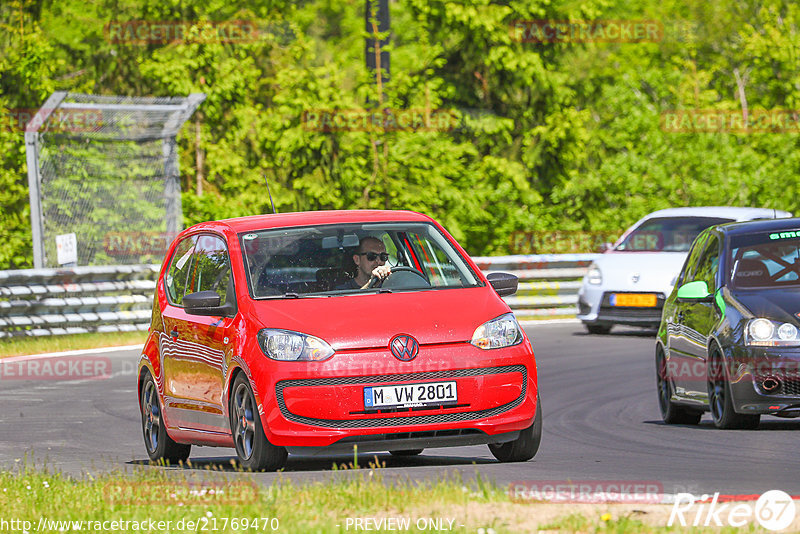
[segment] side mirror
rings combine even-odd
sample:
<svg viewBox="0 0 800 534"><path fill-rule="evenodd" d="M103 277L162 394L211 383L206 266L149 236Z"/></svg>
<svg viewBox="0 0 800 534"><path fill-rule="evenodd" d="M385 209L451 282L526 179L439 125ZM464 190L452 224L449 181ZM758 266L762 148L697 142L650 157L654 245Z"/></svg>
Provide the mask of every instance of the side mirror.
<svg viewBox="0 0 800 534"><path fill-rule="evenodd" d="M609 251L613 249L613 243L607 242L605 242L598 246L596 252L601 253L601 254Z"/></svg>
<svg viewBox="0 0 800 534"><path fill-rule="evenodd" d="M514 295L518 288L518 277L509 273L497 272L487 274L487 279L500 297Z"/></svg>
<svg viewBox="0 0 800 534"><path fill-rule="evenodd" d="M228 303L221 305L221 300L219 294L214 291L206 290L185 295L182 302L186 313L193 315L206 316L221 316L230 317L235 314L234 306Z"/></svg>
<svg viewBox="0 0 800 534"><path fill-rule="evenodd" d="M707 301L709 302L714 298L708 290L707 285L705 281L692 281L694 282L689 282L683 285L678 289L677 298L681 300L696 301Z"/></svg>

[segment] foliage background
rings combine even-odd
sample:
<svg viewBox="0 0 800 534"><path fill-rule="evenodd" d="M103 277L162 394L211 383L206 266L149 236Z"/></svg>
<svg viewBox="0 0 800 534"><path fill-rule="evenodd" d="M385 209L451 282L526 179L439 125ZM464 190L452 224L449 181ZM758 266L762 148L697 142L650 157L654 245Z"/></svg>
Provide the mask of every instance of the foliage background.
<svg viewBox="0 0 800 534"><path fill-rule="evenodd" d="M797 132L736 134L664 132L660 127L660 113L678 109L799 109L800 6L776 0L587 0L452 1L438 0L392 0L391 80L379 92L364 65L364 0L5 0L0 3L0 165L0 269L31 267L32 258L23 133L12 126L9 113L21 108L38 108L54 90L101 94L169 96L204 91L209 97L180 135L184 223L271 211L263 180L268 176L278 211L366 208L414 209L438 218L472 255L514 253L510 236L515 232L620 231L651 210L672 206L711 205L766 206L800 213L797 190L800 161ZM456 130L444 132L314 132L303 127L303 111L360 108L377 99L394 108L455 109L461 118ZM510 23L522 19L586 20L613 19L657 20L664 25L664 39L657 43L520 43L511 38ZM195 28L182 42L116 45L108 40L103 28L111 21L193 21ZM221 43L202 38L210 21L253 20L261 31L252 42Z"/></svg>

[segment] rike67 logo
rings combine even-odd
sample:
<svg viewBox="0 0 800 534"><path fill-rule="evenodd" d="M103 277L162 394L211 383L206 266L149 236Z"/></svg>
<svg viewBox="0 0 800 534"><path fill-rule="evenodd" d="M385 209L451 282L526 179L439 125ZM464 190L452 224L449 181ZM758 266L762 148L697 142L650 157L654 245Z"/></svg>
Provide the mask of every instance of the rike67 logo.
<svg viewBox="0 0 800 534"><path fill-rule="evenodd" d="M720 502L720 493L715 493L709 503L707 495L703 495L700 499L689 493L677 493L667 526L679 525L683 527L691 526L696 527L721 527L725 526L742 527L755 521L763 528L773 531L780 531L789 527L794 521L796 513L795 503L791 496L780 490L770 490L761 495L754 504L749 502L727 503Z"/></svg>

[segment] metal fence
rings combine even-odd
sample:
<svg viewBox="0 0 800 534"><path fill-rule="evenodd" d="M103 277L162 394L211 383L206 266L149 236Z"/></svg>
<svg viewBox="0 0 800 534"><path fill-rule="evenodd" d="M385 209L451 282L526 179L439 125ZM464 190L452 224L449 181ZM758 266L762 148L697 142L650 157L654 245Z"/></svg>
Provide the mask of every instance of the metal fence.
<svg viewBox="0 0 800 534"><path fill-rule="evenodd" d="M0 337L25 336L43 336L95 332L146 330L150 323L154 290L160 265L119 265L106 266L0 271ZM484 272L505 271L516 275L521 279L517 295L505 298L521 322L558 317L574 317L580 280L597 254L569 254L565 255L535 255L473 258Z"/></svg>
<svg viewBox="0 0 800 534"><path fill-rule="evenodd" d="M55 92L26 125L25 135L30 197L34 264L37 269L62 265L95 265L142 264L159 260L171 239L182 229L179 174L176 136L181 127L205 98L203 93L182 97L131 97ZM151 241L160 240L162 247L118 247L118 242L128 240L132 236L145 236Z"/></svg>

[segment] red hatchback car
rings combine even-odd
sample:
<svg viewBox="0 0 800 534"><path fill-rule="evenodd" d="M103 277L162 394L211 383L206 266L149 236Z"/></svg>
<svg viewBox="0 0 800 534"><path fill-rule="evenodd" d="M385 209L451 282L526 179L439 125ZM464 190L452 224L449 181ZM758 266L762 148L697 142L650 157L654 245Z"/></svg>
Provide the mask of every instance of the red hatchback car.
<svg viewBox="0 0 800 534"><path fill-rule="evenodd" d="M407 211L324 211L254 216L198 224L182 232L170 246L157 284L151 328L139 362L138 385L144 440L151 460L185 461L192 444L235 448L243 469L280 469L289 454L322 454L349 451L387 451L396 455L418 455L424 448L487 444L498 461L529 461L538 451L542 421L534 356L529 340L500 296L516 292L517 277L499 272L485 277L455 240L429 216Z"/></svg>

